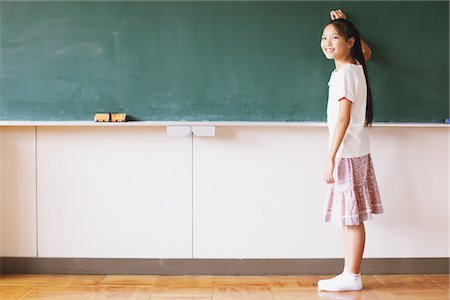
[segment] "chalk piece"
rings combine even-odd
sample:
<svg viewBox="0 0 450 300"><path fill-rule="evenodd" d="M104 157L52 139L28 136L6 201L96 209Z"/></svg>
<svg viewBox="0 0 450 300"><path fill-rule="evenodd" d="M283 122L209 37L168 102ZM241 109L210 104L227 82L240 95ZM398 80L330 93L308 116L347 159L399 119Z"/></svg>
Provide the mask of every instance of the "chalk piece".
<svg viewBox="0 0 450 300"><path fill-rule="evenodd" d="M167 135L170 136L187 136L191 134L191 126L167 126Z"/></svg>
<svg viewBox="0 0 450 300"><path fill-rule="evenodd" d="M192 132L197 136L214 136L215 134L215 126L192 126Z"/></svg>
<svg viewBox="0 0 450 300"><path fill-rule="evenodd" d="M111 122L125 122L126 120L126 114L124 113L112 113L111 116Z"/></svg>
<svg viewBox="0 0 450 300"><path fill-rule="evenodd" d="M96 113L94 118L95 122L109 122L110 120L110 114L108 113Z"/></svg>

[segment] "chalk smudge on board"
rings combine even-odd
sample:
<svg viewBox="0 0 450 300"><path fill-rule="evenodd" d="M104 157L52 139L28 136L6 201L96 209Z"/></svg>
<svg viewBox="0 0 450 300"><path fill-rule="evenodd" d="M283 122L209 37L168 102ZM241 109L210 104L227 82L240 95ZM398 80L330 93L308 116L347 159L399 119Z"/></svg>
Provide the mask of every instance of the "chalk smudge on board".
<svg viewBox="0 0 450 300"><path fill-rule="evenodd" d="M88 55L97 56L104 52L103 50L104 49L99 46L93 43L87 42L76 45L70 46L55 52L56 55L63 55L67 54L67 55L80 53L84 53Z"/></svg>

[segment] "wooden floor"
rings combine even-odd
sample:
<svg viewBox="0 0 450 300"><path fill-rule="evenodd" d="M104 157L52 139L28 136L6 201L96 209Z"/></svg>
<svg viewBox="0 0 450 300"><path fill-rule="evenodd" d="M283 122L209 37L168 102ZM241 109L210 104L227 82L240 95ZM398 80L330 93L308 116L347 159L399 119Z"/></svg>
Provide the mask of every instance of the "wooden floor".
<svg viewBox="0 0 450 300"><path fill-rule="evenodd" d="M336 275L312 276L182 276L136 275L0 275L0 299L99 299L148 299L152 300L161 299L203 299L247 299L251 300L330 299L406 299L410 300L421 299L426 300L449 299L449 275L363 275L363 290L355 292L346 292L334 293L317 291L317 280L332 277Z"/></svg>

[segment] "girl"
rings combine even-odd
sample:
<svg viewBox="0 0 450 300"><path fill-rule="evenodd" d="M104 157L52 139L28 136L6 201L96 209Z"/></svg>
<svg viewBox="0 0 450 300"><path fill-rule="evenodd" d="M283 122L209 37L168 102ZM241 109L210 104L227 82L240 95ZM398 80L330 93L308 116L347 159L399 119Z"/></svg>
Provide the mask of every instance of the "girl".
<svg viewBox="0 0 450 300"><path fill-rule="evenodd" d="M368 128L371 124L373 116L372 107L372 97L367 76L366 63L371 56L371 51L367 44L361 39L353 24L347 20L341 9L330 11L331 21L325 26L321 39L321 48L327 59L334 59L336 68L330 75L327 111L327 123L329 132L328 147L328 154L324 175L324 179L328 185L328 198L325 215L325 222L331 222L343 227L344 235L345 264L343 272L334 278L318 281L318 289L329 291L345 291L362 289L362 283L360 269L365 243L365 230L363 221L372 219L372 214L384 213L371 159Z"/></svg>

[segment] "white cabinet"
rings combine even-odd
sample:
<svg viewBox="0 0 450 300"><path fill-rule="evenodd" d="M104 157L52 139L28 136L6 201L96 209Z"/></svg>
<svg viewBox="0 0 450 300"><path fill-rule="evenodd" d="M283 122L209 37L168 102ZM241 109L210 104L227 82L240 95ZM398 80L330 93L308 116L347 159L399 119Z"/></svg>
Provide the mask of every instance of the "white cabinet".
<svg viewBox="0 0 450 300"><path fill-rule="evenodd" d="M134 126L130 124L125 126L72 126L0 127L0 255L4 257L139 258L343 258L342 230L323 222L326 188L322 178L327 146L327 127L226 126L216 127L215 136L168 136L165 126ZM365 257L444 257L448 256L449 218L448 197L449 167L448 128L379 127L371 129L371 149L385 213L365 223L367 234Z"/></svg>

